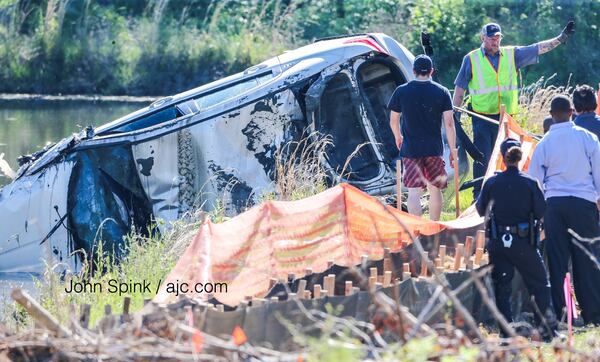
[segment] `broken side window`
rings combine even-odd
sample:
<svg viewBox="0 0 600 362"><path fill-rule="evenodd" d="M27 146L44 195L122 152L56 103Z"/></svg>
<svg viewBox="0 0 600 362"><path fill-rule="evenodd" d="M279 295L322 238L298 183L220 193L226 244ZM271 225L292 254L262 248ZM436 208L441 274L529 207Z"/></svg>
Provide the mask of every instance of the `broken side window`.
<svg viewBox="0 0 600 362"><path fill-rule="evenodd" d="M316 119L317 130L322 134L331 136L333 144L328 150L328 160L331 167L338 172L344 172L343 177L350 181L364 181L376 177L379 173L379 164L376 156L370 144L362 146L359 151L350 160L345 170L343 170L347 160L358 146L369 141L362 123L356 97L352 96L353 88L350 79L343 73L337 73L327 84L322 96Z"/></svg>
<svg viewBox="0 0 600 362"><path fill-rule="evenodd" d="M131 121L113 130L108 131L107 133L119 133L130 132L140 130L173 120L182 116L192 114L220 103L224 102L252 89L257 86L263 84L274 77L273 72L269 71L258 75L251 78L247 78L240 81L229 84L216 90L186 101L176 105L172 105L153 113Z"/></svg>
<svg viewBox="0 0 600 362"><path fill-rule="evenodd" d="M254 77L245 79L226 86L210 93L208 93L187 101L177 107L185 114L195 113L200 110L206 109L213 106L231 99L256 87L267 82L274 77L273 71L269 71L258 75Z"/></svg>
<svg viewBox="0 0 600 362"><path fill-rule="evenodd" d="M395 144L394 137L389 125L389 118L390 112L387 108L387 104L395 89L400 85L406 82L405 77L397 66L391 62L383 59L376 59L365 62L359 66L357 77L360 88L366 99L366 106L368 114L377 138L377 141L382 144L381 148L385 160L391 162L398 154L398 150Z"/></svg>
<svg viewBox="0 0 600 362"><path fill-rule="evenodd" d="M126 124L114 130L110 131L112 133L120 133L129 132L151 127L155 125L169 121L177 118L183 115L175 106L171 106L157 112L143 117L132 122Z"/></svg>

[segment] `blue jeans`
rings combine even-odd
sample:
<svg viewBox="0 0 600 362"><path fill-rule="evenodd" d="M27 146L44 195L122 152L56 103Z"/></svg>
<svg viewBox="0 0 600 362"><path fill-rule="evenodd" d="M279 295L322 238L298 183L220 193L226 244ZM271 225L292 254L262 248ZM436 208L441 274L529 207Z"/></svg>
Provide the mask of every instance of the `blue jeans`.
<svg viewBox="0 0 600 362"><path fill-rule="evenodd" d="M484 158L483 162L473 162L473 179L474 179L484 176L495 144L498 132L498 125L486 121L472 115L473 134L474 144L483 154ZM481 183L473 188L473 195L475 201L480 193L482 183ZM499 115L486 115L486 116L495 120L499 120Z"/></svg>

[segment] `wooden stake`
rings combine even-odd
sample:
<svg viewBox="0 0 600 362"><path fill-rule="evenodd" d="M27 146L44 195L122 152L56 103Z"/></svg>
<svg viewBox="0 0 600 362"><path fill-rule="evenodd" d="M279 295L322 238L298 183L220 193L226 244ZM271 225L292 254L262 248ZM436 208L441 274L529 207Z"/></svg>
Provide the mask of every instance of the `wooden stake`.
<svg viewBox="0 0 600 362"><path fill-rule="evenodd" d="M392 271L386 271L384 272L383 283L383 287L386 288L390 286L392 278Z"/></svg>
<svg viewBox="0 0 600 362"><path fill-rule="evenodd" d="M377 282L377 278L372 276L370 278L369 276L368 282L369 290L374 290L375 286L375 285Z"/></svg>
<svg viewBox="0 0 600 362"><path fill-rule="evenodd" d="M465 256L467 257L471 255L472 255L472 249L474 242L474 238L471 236L467 236L465 240Z"/></svg>
<svg viewBox="0 0 600 362"><path fill-rule="evenodd" d="M464 252L464 244L462 243L458 243L455 249L455 255L454 266L453 270L457 272L460 268L461 264L461 259Z"/></svg>
<svg viewBox="0 0 600 362"><path fill-rule="evenodd" d="M453 169L454 167L454 181L455 201L455 215L457 219L460 214L460 204L459 183L458 162L458 151L455 147L455 149L451 150L454 160Z"/></svg>
<svg viewBox="0 0 600 362"><path fill-rule="evenodd" d="M428 252L424 252L425 255L421 262L421 271L420 276L425 277L427 276L427 268L428 256Z"/></svg>
<svg viewBox="0 0 600 362"><path fill-rule="evenodd" d="M313 294L309 291L311 290L305 290L304 293L304 299L311 299L311 294Z"/></svg>
<svg viewBox="0 0 600 362"><path fill-rule="evenodd" d="M345 281L345 296L350 295L352 294L353 282L351 281Z"/></svg>
<svg viewBox="0 0 600 362"><path fill-rule="evenodd" d="M370 277L374 277L376 279L378 276L378 272L376 267L371 267L370 270Z"/></svg>
<svg viewBox="0 0 600 362"><path fill-rule="evenodd" d="M440 245L439 248L438 256L441 260L442 263L442 267L444 267L444 263L446 258L446 245Z"/></svg>
<svg viewBox="0 0 600 362"><path fill-rule="evenodd" d="M476 250L474 263L476 266L480 266L481 264L484 251L484 249L482 248L477 248Z"/></svg>
<svg viewBox="0 0 600 362"><path fill-rule="evenodd" d="M476 249L479 248L484 248L485 240L485 231L483 230L478 230L476 234Z"/></svg>
<svg viewBox="0 0 600 362"><path fill-rule="evenodd" d="M129 296L125 296L123 302L123 310L122 314L125 316L128 316L130 307L131 299Z"/></svg>
<svg viewBox="0 0 600 362"><path fill-rule="evenodd" d="M499 116L500 116L499 120L499 124L503 124L504 126L505 138L508 138L510 134L510 128L509 130L508 120L504 121L505 110L505 106L506 105L502 104L500 106L500 112Z"/></svg>
<svg viewBox="0 0 600 362"><path fill-rule="evenodd" d="M306 280L302 279L301 279L298 284L297 293L301 298L304 296L304 292L306 288L307 282Z"/></svg>
<svg viewBox="0 0 600 362"><path fill-rule="evenodd" d="M314 298L317 299L321 298L321 295L322 289L321 285L317 284L315 284L314 287Z"/></svg>
<svg viewBox="0 0 600 362"><path fill-rule="evenodd" d="M397 204L396 206L398 210L402 209L401 205L402 185L402 175L401 160L396 160L396 179L397 177L396 188Z"/></svg>
<svg viewBox="0 0 600 362"><path fill-rule="evenodd" d="M327 289L328 291L328 296L334 296L335 294L335 285L336 275L334 274L330 274L329 277L329 285Z"/></svg>
<svg viewBox="0 0 600 362"><path fill-rule="evenodd" d="M466 269L472 269L472 265L471 256L473 252L474 238L471 236L467 236L465 242L465 255L464 257Z"/></svg>
<svg viewBox="0 0 600 362"><path fill-rule="evenodd" d="M81 306L80 323L83 328L87 329L89 325L91 307L90 304L83 304Z"/></svg>

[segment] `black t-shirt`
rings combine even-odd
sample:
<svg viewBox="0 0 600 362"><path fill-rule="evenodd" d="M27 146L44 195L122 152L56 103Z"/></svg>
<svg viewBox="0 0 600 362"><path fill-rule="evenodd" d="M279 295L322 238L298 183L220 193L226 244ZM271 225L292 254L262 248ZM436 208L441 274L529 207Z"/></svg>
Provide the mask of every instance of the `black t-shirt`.
<svg viewBox="0 0 600 362"><path fill-rule="evenodd" d="M434 81L422 81L414 80L397 88L388 102L388 109L402 114L401 118L401 129L403 140L399 156L410 158L417 158L443 155L443 148L441 131L443 112L452 110L452 102L449 90Z"/></svg>

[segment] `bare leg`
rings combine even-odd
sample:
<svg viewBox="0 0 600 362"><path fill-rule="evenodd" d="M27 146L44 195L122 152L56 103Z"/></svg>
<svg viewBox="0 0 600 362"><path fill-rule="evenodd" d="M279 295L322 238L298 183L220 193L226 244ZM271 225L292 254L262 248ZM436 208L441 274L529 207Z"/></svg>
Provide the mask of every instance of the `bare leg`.
<svg viewBox="0 0 600 362"><path fill-rule="evenodd" d="M420 200L422 193L422 188L408 188L408 194L407 205L409 213L418 216L422 216L422 210Z"/></svg>
<svg viewBox="0 0 600 362"><path fill-rule="evenodd" d="M429 211L430 219L436 221L440 219L442 203L442 191L438 188L432 184L428 183L428 189L430 194L429 205Z"/></svg>

